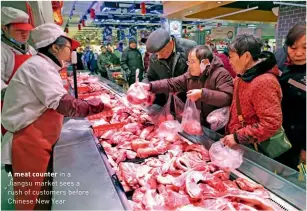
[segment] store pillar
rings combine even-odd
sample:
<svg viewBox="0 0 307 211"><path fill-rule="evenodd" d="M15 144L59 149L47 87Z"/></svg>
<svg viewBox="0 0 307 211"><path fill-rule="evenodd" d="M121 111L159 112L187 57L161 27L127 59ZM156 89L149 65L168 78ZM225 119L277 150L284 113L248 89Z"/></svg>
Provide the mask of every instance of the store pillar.
<svg viewBox="0 0 307 211"><path fill-rule="evenodd" d="M279 15L277 24L276 37L276 41L277 49L282 47L284 43L285 38L289 30L297 23L306 21L306 8L302 7L292 6L280 5L279 10ZM304 1L296 1L291 3L302 4L306 4L306 2ZM290 3L292 2L288 2L286 3Z"/></svg>

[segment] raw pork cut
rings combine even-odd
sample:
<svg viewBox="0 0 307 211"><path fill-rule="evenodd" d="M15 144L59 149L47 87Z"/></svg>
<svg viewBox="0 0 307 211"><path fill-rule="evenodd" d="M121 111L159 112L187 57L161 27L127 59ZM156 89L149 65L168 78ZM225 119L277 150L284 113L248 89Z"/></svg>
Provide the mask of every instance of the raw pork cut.
<svg viewBox="0 0 307 211"><path fill-rule="evenodd" d="M241 189L247 191L252 192L257 189L264 189L264 187L263 186L247 180L248 179L241 178L236 179L235 181L238 185L240 188Z"/></svg>
<svg viewBox="0 0 307 211"><path fill-rule="evenodd" d="M129 186L133 187L139 184L138 183L136 176L137 169L140 165L141 164L136 164L128 162L121 162L119 165L119 167L121 174L122 177Z"/></svg>
<svg viewBox="0 0 307 211"><path fill-rule="evenodd" d="M156 190L147 190L142 201L143 204L146 210L169 210L166 206L165 200L166 200L163 196L157 193Z"/></svg>
<svg viewBox="0 0 307 211"><path fill-rule="evenodd" d="M140 135L141 140L142 139L146 139L150 133L154 130L154 126L148 126L150 127L145 127L147 128L143 129Z"/></svg>
<svg viewBox="0 0 307 211"><path fill-rule="evenodd" d="M182 125L183 131L191 135L201 135L203 134L202 127L199 121L194 120L190 120L188 121L184 121Z"/></svg>
<svg viewBox="0 0 307 211"><path fill-rule="evenodd" d="M211 160L210 159L209 152L203 145L197 144L194 144L187 146L185 150L186 152L193 151L199 152L202 156L202 160L207 161Z"/></svg>
<svg viewBox="0 0 307 211"><path fill-rule="evenodd" d="M135 122L136 123L131 123L126 125L123 127L123 131L128 132L130 132L136 135L136 134L140 132L137 131L141 131L143 126L139 123Z"/></svg>

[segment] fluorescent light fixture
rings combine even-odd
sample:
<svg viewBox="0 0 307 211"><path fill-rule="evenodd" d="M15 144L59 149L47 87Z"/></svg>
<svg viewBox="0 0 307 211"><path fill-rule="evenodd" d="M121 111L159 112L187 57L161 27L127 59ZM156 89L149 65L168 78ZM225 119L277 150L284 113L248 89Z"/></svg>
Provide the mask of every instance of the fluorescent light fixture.
<svg viewBox="0 0 307 211"><path fill-rule="evenodd" d="M247 12L253 10L258 9L258 6L254 7L238 11L230 13L229 13L222 15L218 16L208 19L205 20L208 21L220 18L229 16L241 13Z"/></svg>
<svg viewBox="0 0 307 211"><path fill-rule="evenodd" d="M306 7L306 5L302 4L289 3L285 2L273 2L273 4L280 5L294 6L301 7Z"/></svg>

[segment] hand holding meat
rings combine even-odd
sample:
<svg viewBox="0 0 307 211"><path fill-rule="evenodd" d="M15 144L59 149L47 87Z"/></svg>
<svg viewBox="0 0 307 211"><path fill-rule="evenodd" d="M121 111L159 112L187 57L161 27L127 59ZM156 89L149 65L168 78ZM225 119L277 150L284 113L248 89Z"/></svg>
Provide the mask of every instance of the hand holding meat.
<svg viewBox="0 0 307 211"><path fill-rule="evenodd" d="M154 95L148 91L149 89L150 88L145 85L147 84L141 83L136 83L132 84L127 92L127 99L131 104L138 105L145 103L145 104L150 105L153 103L154 99Z"/></svg>
<svg viewBox="0 0 307 211"><path fill-rule="evenodd" d="M194 102L201 98L202 90L200 89L192 89L194 90L189 90L187 93L187 97L192 101Z"/></svg>

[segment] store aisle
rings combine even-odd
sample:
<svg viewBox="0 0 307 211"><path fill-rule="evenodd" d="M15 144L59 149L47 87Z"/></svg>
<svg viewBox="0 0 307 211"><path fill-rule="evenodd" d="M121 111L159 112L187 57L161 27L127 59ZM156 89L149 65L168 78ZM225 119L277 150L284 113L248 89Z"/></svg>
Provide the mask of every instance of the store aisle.
<svg viewBox="0 0 307 211"><path fill-rule="evenodd" d="M8 195L8 191L12 191L13 190L12 186L9 186L9 183L10 179L7 174L3 165L1 167L1 210L15 210L15 209L14 205L8 203L8 201L10 198L13 199L13 197L12 195Z"/></svg>

